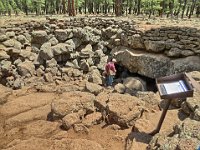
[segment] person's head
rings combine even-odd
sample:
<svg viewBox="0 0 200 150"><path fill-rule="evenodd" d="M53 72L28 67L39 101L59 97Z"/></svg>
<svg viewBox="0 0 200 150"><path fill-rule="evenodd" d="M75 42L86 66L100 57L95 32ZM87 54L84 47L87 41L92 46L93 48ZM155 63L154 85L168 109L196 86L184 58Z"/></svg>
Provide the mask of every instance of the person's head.
<svg viewBox="0 0 200 150"><path fill-rule="evenodd" d="M112 58L114 59L110 60L114 63L118 62L115 60L117 59Z"/></svg>

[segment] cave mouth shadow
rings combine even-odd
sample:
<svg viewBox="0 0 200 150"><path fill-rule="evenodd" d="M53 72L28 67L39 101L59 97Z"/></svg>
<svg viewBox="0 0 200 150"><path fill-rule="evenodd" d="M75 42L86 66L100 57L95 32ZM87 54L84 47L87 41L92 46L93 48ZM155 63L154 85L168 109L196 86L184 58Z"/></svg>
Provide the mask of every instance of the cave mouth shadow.
<svg viewBox="0 0 200 150"><path fill-rule="evenodd" d="M130 132L126 138L125 141L125 150L130 150L132 147L133 140L135 140L137 142L146 143L144 144L149 144L149 143L151 140L153 136L152 136L147 133L138 131L136 132Z"/></svg>
<svg viewBox="0 0 200 150"><path fill-rule="evenodd" d="M146 89L147 87L146 91L151 91L155 93L158 91L156 84L156 79L147 77L148 76L139 75L141 74L131 72L124 66L119 62L117 62L116 64L115 62L115 67L117 71L115 77L115 82L116 80L119 81L115 83L121 83L124 81L122 80L128 77L137 77L141 79L146 82Z"/></svg>

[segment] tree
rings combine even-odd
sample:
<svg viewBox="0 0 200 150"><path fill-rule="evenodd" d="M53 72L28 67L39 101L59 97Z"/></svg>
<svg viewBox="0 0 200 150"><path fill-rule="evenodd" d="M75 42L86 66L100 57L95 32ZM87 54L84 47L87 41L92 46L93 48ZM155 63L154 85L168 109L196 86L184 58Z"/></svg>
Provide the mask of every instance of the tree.
<svg viewBox="0 0 200 150"><path fill-rule="evenodd" d="M122 0L115 0L115 15L118 16L122 16Z"/></svg>

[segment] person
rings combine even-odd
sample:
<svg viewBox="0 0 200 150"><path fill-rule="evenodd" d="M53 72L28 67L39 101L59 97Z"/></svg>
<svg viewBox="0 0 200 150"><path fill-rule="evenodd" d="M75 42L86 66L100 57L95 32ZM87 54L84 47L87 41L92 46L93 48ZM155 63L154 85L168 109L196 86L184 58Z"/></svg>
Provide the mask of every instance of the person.
<svg viewBox="0 0 200 150"><path fill-rule="evenodd" d="M106 79L106 85L108 86L112 86L114 77L116 73L115 62L116 64L116 59L112 59L111 61L107 63L105 67Z"/></svg>

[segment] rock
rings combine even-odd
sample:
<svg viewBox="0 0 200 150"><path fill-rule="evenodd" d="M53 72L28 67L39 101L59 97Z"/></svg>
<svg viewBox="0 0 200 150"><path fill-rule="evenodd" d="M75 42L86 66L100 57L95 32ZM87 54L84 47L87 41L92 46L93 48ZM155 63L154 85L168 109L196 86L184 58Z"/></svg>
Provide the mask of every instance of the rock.
<svg viewBox="0 0 200 150"><path fill-rule="evenodd" d="M67 61L68 62L64 65L67 67L71 67L77 69L79 69L80 68L78 64L78 61L76 59L71 62Z"/></svg>
<svg viewBox="0 0 200 150"><path fill-rule="evenodd" d="M106 111L107 115L108 115L108 119L111 124L114 123L124 128L128 128L130 126L141 116L144 109L144 102L143 102L136 97L128 95L120 94L116 93L108 94L104 93L100 93L96 98L95 102L95 106L100 110L102 111Z"/></svg>
<svg viewBox="0 0 200 150"><path fill-rule="evenodd" d="M30 105L29 108L30 110L26 111L11 117L5 121L5 128L9 129L17 126L22 125L28 122L38 120L45 120L47 119L47 115L50 111L51 110L50 108L50 104L43 106L32 109L30 109ZM20 107L22 106L17 106ZM19 110L18 108L17 110Z"/></svg>
<svg viewBox="0 0 200 150"><path fill-rule="evenodd" d="M8 73L11 68L12 65L10 61L3 60L1 61L0 62L1 66L0 67L2 71L3 72L4 72Z"/></svg>
<svg viewBox="0 0 200 150"><path fill-rule="evenodd" d="M6 103L7 101L8 96L12 94L12 89L6 87L0 84L0 105Z"/></svg>
<svg viewBox="0 0 200 150"><path fill-rule="evenodd" d="M64 43L60 43L54 46L52 46L52 51L54 55L68 54L72 52L73 50L73 48L69 45Z"/></svg>
<svg viewBox="0 0 200 150"><path fill-rule="evenodd" d="M47 42L51 43L51 46L54 46L58 44L59 43L57 39L54 37L53 37Z"/></svg>
<svg viewBox="0 0 200 150"><path fill-rule="evenodd" d="M199 125L200 127L200 122L195 120L192 120L188 118L186 119L180 124L175 125L174 128L175 134L178 134L179 136L179 138L187 138L189 137L194 138L198 138L196 139L200 140L200 132Z"/></svg>
<svg viewBox="0 0 200 150"><path fill-rule="evenodd" d="M200 64L199 66L200 61L200 57L198 56L188 56L190 57L176 59L171 61L171 64L169 72L172 74L184 72L188 72L198 70L200 70Z"/></svg>
<svg viewBox="0 0 200 150"><path fill-rule="evenodd" d="M82 124L86 126L87 127L91 127L91 126L99 124L102 120L102 114L99 112L95 112L93 113L88 115L83 119Z"/></svg>
<svg viewBox="0 0 200 150"><path fill-rule="evenodd" d="M80 65L80 67L84 72L88 72L90 69L89 65L86 61L82 61Z"/></svg>
<svg viewBox="0 0 200 150"><path fill-rule="evenodd" d="M19 74L23 76L27 76L29 73L31 76L34 75L35 71L35 67L31 61L24 61L26 62L19 63L17 67Z"/></svg>
<svg viewBox="0 0 200 150"><path fill-rule="evenodd" d="M54 81L53 77L51 73L46 73L44 76L44 80L47 82L53 82Z"/></svg>
<svg viewBox="0 0 200 150"><path fill-rule="evenodd" d="M183 50L182 52L181 50L181 55L185 56L188 57L186 56L190 56L194 55L194 52L190 50Z"/></svg>
<svg viewBox="0 0 200 150"><path fill-rule="evenodd" d="M51 48L51 43L47 42L43 44L40 49L40 54L39 52L40 57L44 60L49 60L53 58L54 56L53 52Z"/></svg>
<svg viewBox="0 0 200 150"><path fill-rule="evenodd" d="M25 126L23 130L23 134L27 136L28 135L36 137L44 137L49 135L47 134L51 134L55 132L56 132L56 131L59 127L59 123L57 122L51 122L43 120L37 120L39 121L35 121L30 123Z"/></svg>
<svg viewBox="0 0 200 150"><path fill-rule="evenodd" d="M102 85L103 81L102 83L102 78L100 72L98 70L94 70L89 74L88 81L96 84Z"/></svg>
<svg viewBox="0 0 200 150"><path fill-rule="evenodd" d="M88 134L89 132L89 130L85 125L81 124L75 124L74 123L73 128L76 133L83 133Z"/></svg>
<svg viewBox="0 0 200 150"><path fill-rule="evenodd" d="M57 61L53 58L50 60L46 61L46 68L52 68L57 66Z"/></svg>
<svg viewBox="0 0 200 150"><path fill-rule="evenodd" d="M144 91L138 91L136 95L136 97L137 97L141 100L145 102L145 106L149 108L153 108L151 107L158 109L158 107L161 101L160 96L158 92L155 94L154 92Z"/></svg>
<svg viewBox="0 0 200 150"><path fill-rule="evenodd" d="M72 113L67 115L63 118L62 119L62 123L63 127L67 130L71 128L71 126L72 126L77 123L80 123L81 122L80 117L78 114L79 113Z"/></svg>
<svg viewBox="0 0 200 150"><path fill-rule="evenodd" d="M87 90L91 93L95 95L98 95L103 89L100 85L92 83L87 82L86 85L86 90Z"/></svg>
<svg viewBox="0 0 200 150"><path fill-rule="evenodd" d="M15 89L20 89L25 85L23 80L18 78L14 81L12 88L13 86L13 89L17 90Z"/></svg>
<svg viewBox="0 0 200 150"><path fill-rule="evenodd" d="M132 50L127 48L125 50L124 47L118 47L118 51L117 49L116 52L110 52L116 57L117 61L117 62L121 62L122 65L127 68L130 72L134 72L151 78L155 78L163 76L167 76L165 75L169 74L170 64L170 59L162 55L158 54L152 54L139 51Z"/></svg>
<svg viewBox="0 0 200 150"><path fill-rule="evenodd" d="M101 70L105 70L105 66L106 66L108 60L108 56L105 56L100 58L100 62L98 63L97 68Z"/></svg>
<svg viewBox="0 0 200 150"><path fill-rule="evenodd" d="M147 51L158 52L162 52L165 48L165 42L163 41L144 41L145 46Z"/></svg>
<svg viewBox="0 0 200 150"><path fill-rule="evenodd" d="M28 147L32 150L40 149L45 150L49 150L49 147L51 147L54 149L59 149L76 150L103 150L102 146L99 144L93 141L88 140L84 139L74 139L62 138L58 140L49 139L33 138L33 137L26 140L17 140L9 144L5 150L12 150L25 149Z"/></svg>
<svg viewBox="0 0 200 150"><path fill-rule="evenodd" d="M47 43L48 38L47 33L48 32L40 30L38 31L33 31L32 34L32 38L31 43L33 44L37 44L39 47L37 48L40 48L40 46L44 44L46 41Z"/></svg>
<svg viewBox="0 0 200 150"><path fill-rule="evenodd" d="M131 48L136 49L144 49L145 47L144 42L141 36L142 35L136 34L132 35L132 36L128 38L128 44L129 44Z"/></svg>
<svg viewBox="0 0 200 150"><path fill-rule="evenodd" d="M6 36L9 38L11 38L15 37L15 32L13 31L9 32L6 32Z"/></svg>
<svg viewBox="0 0 200 150"><path fill-rule="evenodd" d="M24 50L20 52L19 56L23 59L27 59L31 61L35 60L37 56L36 54L31 52L32 51L24 51Z"/></svg>
<svg viewBox="0 0 200 150"><path fill-rule="evenodd" d="M74 50L78 48L80 45L81 47L82 41L78 38L74 38L67 40L65 43L71 46Z"/></svg>
<svg viewBox="0 0 200 150"><path fill-rule="evenodd" d="M3 43L4 46L9 47L13 47L17 49L21 49L22 46L20 42L19 42L14 39L10 39L4 42Z"/></svg>
<svg viewBox="0 0 200 150"><path fill-rule="evenodd" d="M172 48L168 51L167 52L167 56L172 57L177 57L181 56L181 49L177 48Z"/></svg>
<svg viewBox="0 0 200 150"><path fill-rule="evenodd" d="M137 91L145 91L146 89L146 85L144 81L140 81L142 80L134 77L129 77L125 79L124 78L123 85L126 87L125 92L130 94L133 95L137 93Z"/></svg>
<svg viewBox="0 0 200 150"><path fill-rule="evenodd" d="M90 57L94 56L94 52L92 50L92 45L89 44L85 46L86 47L82 49L80 53L80 57L83 58L92 58Z"/></svg>
<svg viewBox="0 0 200 150"><path fill-rule="evenodd" d="M198 92L194 92L193 97L189 97L185 100L187 101L181 105L181 107L183 111L184 112L194 119L197 119L195 120L200 121L200 113L199 115L200 111L199 112L200 105L199 101L200 93Z"/></svg>
<svg viewBox="0 0 200 150"><path fill-rule="evenodd" d="M55 35L59 42L64 42L68 39L72 38L73 36L72 30L70 29L64 29L66 30L61 29L57 29L56 31L55 29Z"/></svg>
<svg viewBox="0 0 200 150"><path fill-rule="evenodd" d="M0 42L3 42L7 40L8 39L6 35L1 35L0 38Z"/></svg>
<svg viewBox="0 0 200 150"><path fill-rule="evenodd" d="M61 95L61 99L55 100L52 103L51 107L54 114L59 116L62 117L63 117L73 112L78 112L80 110L86 110L86 112L93 112L95 108L94 107L94 102L95 96L91 94L84 92L80 92L76 91L78 92L71 92L65 93Z"/></svg>
<svg viewBox="0 0 200 150"><path fill-rule="evenodd" d="M3 60L11 58L10 57L5 51L1 50L0 51L0 60Z"/></svg>
<svg viewBox="0 0 200 150"><path fill-rule="evenodd" d="M126 89L126 88L123 84L119 83L114 86L115 91L121 94L124 94Z"/></svg>
<svg viewBox="0 0 200 150"><path fill-rule="evenodd" d="M120 126L116 124L113 124L107 127L110 129L115 130L120 130L122 128Z"/></svg>
<svg viewBox="0 0 200 150"><path fill-rule="evenodd" d="M193 78L197 81L200 81L200 71L194 71L190 72L190 74L192 77Z"/></svg>
<svg viewBox="0 0 200 150"><path fill-rule="evenodd" d="M21 35L17 36L17 41L18 41L22 44L28 43L29 42L24 35Z"/></svg>

